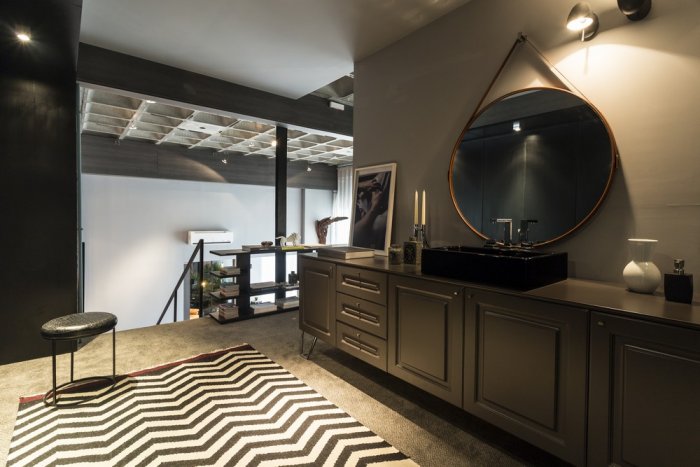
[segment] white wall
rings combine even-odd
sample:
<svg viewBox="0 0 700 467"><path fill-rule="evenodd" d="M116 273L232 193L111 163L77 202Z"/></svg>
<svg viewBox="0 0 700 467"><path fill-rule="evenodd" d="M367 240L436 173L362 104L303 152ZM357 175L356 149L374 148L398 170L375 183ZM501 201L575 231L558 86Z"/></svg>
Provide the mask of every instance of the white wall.
<svg viewBox="0 0 700 467"><path fill-rule="evenodd" d="M82 205L83 237L86 247L85 311L104 310L118 315L120 330L154 325L195 246L186 244L186 231L191 230L231 230L234 235L234 245L205 245L205 260L220 260L218 256L207 254L212 249L238 248L243 244L256 244L263 240L274 240L274 187L83 174L82 179ZM274 280L274 258L256 258L251 273L251 281ZM300 225L300 189L290 189L288 193L288 227L297 232ZM182 296L178 298L180 314L183 308ZM163 321L172 320L170 310ZM329 200L327 210L332 209Z"/></svg>
<svg viewBox="0 0 700 467"><path fill-rule="evenodd" d="M696 300L700 294L700 162L697 139L700 104L700 3L696 0L654 1L650 15L640 22L629 22L619 11L614 0L589 1L600 18L600 33L591 42L581 42L563 24L574 2L555 0L475 0L355 65L354 164L360 166L390 161L398 161L394 241L404 240L411 222L413 190L427 188L429 195L429 235L434 244L480 244L480 240L460 220L450 200L447 175L453 145L519 33L524 32L545 55L606 117L618 142L621 163L608 197L595 217L580 231L552 247L569 253L571 276L621 282L621 271L629 258L626 239L633 236L659 239L654 260L664 273L672 270L672 258L686 258L686 270L695 275ZM539 78L520 69L514 76L520 85L536 84Z"/></svg>

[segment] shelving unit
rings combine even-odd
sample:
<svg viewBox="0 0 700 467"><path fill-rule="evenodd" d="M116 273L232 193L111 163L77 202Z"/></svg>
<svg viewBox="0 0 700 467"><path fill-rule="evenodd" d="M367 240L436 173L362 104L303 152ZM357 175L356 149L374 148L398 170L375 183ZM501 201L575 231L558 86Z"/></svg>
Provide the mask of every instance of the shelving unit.
<svg viewBox="0 0 700 467"><path fill-rule="evenodd" d="M298 284L290 285L284 281L286 270L280 270L280 264L285 264L284 259L287 253L302 253L315 251L315 248L307 247L287 247L274 246L265 248L243 249L213 250L209 252L215 256L235 258L235 264L239 271L233 275L222 271L214 271L210 273L222 280L222 284L238 285L238 295L222 294L220 290L210 292L209 296L219 304L227 303L238 306L238 316L227 318L220 317L217 309L208 315L222 324L285 311L289 311L299 308L295 307L282 308L278 306L274 309L258 312L251 306L251 297L275 293L276 299L285 298L286 292L298 290ZM258 254L271 254L276 254L276 262L275 281L258 283L250 283L251 256Z"/></svg>

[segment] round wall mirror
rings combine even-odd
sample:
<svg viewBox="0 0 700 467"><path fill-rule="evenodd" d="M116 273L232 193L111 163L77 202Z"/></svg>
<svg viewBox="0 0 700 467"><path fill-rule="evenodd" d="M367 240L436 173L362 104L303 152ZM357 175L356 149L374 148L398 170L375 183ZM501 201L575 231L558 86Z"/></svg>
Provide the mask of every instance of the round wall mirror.
<svg viewBox="0 0 700 467"><path fill-rule="evenodd" d="M485 240L504 241L504 224L496 220L512 220L512 242L537 246L557 241L573 232L591 218L607 194L615 171L617 150L611 130L601 114L589 103L568 91L546 88L533 88L515 92L499 98L478 112L466 126L453 150L449 171L449 183L452 200L459 214L468 227Z"/></svg>

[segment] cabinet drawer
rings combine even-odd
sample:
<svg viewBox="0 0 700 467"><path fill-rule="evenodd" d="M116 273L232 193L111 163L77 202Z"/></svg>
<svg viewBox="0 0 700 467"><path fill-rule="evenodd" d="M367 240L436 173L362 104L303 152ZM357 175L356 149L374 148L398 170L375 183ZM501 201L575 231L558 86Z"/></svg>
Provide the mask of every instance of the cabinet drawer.
<svg viewBox="0 0 700 467"><path fill-rule="evenodd" d="M337 277L337 291L356 297L365 299L382 305L386 305L387 299L387 275L384 273L339 265Z"/></svg>
<svg viewBox="0 0 700 467"><path fill-rule="evenodd" d="M337 347L342 350L376 367L385 371L387 370L387 352L386 341L373 335L352 327L340 322L336 322Z"/></svg>
<svg viewBox="0 0 700 467"><path fill-rule="evenodd" d="M336 302L336 319L364 331L385 339L387 335L387 323L386 319L387 313L386 307L369 301L341 293L337 293Z"/></svg>

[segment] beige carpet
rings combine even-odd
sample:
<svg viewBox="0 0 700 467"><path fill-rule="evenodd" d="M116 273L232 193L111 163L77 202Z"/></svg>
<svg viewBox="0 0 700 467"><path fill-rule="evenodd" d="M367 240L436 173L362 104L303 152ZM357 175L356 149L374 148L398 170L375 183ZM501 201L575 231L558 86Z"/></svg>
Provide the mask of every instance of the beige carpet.
<svg viewBox="0 0 700 467"><path fill-rule="evenodd" d="M125 373L198 354L247 342L269 357L422 466L483 466L558 465L557 460L421 391L320 342L309 361L299 357L299 331L296 311L221 326L209 318L133 330L117 332L117 373ZM46 392L51 382L51 363L48 357L0 367L0 466L5 463L17 411L19 396ZM76 378L109 373L111 366L111 335L103 334L76 353ZM59 357L59 383L68 380L68 354Z"/></svg>

